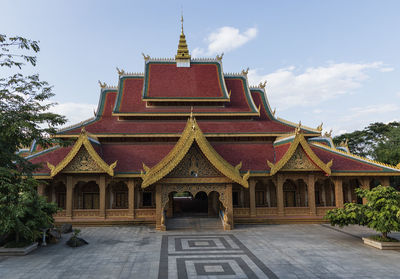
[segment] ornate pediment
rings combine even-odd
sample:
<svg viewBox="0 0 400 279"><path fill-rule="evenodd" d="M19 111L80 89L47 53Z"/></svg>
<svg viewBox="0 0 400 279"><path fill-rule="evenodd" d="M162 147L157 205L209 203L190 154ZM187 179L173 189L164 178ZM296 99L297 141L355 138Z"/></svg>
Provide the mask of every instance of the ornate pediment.
<svg viewBox="0 0 400 279"><path fill-rule="evenodd" d="M282 168L281 170L291 171L292 170L301 170L299 171L306 170L320 170L308 157L306 153L304 151L302 147L298 146L292 156L288 161Z"/></svg>
<svg viewBox="0 0 400 279"><path fill-rule="evenodd" d="M267 160L267 164L270 169L270 174L273 175L281 170L287 171L292 170L321 170L330 176L331 172L330 166L331 168L333 161L332 159L329 163L325 163L319 159L317 155L313 152L303 135L300 132L296 133L294 138L286 152L275 164Z"/></svg>
<svg viewBox="0 0 400 279"><path fill-rule="evenodd" d="M104 172L112 176L114 175L114 168L116 167L117 161L109 165L104 161L96 151L92 145L91 140L94 144L101 145L98 141L94 139L89 137L86 131L82 128L81 134L67 155L55 166L48 162L47 161L47 165L50 170L50 176L53 177L62 171L67 172Z"/></svg>
<svg viewBox="0 0 400 279"><path fill-rule="evenodd" d="M143 180L142 184L142 188L145 188L169 175L177 175L191 173L196 171L200 171L200 167L196 166L206 161L194 153L193 152L187 156L192 147L196 147L211 165L214 169L210 168L207 164L204 171L208 175L216 170L224 177L247 188L248 186L248 179L250 175L249 171L242 176L240 172L241 164L240 162L236 167L230 164L215 151L202 132L196 121L193 117L190 117L187 122L186 126L179 140L170 152L157 164L151 168L150 168L143 164L144 171L142 171L141 176ZM187 158L182 164L183 158Z"/></svg>
<svg viewBox="0 0 400 279"><path fill-rule="evenodd" d="M66 173L69 172L77 173L88 172L94 172L98 173L101 172L101 173L105 172L96 162L91 156L87 150L83 147L80 148L80 149L73 159L69 163L69 164L61 171Z"/></svg>
<svg viewBox="0 0 400 279"><path fill-rule="evenodd" d="M170 178L171 177L210 177L223 176L208 160L204 155L196 144L193 144L185 156L180 162L166 177Z"/></svg>

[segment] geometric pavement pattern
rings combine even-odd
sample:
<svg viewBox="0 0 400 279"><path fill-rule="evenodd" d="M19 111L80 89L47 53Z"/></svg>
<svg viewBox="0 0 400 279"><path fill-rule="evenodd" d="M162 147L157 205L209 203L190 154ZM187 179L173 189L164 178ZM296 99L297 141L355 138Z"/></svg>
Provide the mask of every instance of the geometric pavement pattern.
<svg viewBox="0 0 400 279"><path fill-rule="evenodd" d="M164 235L162 238L158 279L164 279L173 278L184 279L199 278L197 279L208 278L238 279L251 278L279 278L262 262L242 243L233 234L225 234L211 235L207 234L199 235L195 235Z"/></svg>

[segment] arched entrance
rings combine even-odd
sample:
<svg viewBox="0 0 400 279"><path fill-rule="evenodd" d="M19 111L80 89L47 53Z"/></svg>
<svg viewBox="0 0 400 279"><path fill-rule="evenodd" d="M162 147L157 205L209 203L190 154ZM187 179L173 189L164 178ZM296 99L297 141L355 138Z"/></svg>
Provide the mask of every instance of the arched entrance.
<svg viewBox="0 0 400 279"><path fill-rule="evenodd" d="M209 205L208 200L208 196L205 192L201 191L194 196L189 192L185 191L186 192L174 192L169 195L169 203L171 203L172 209L172 216L170 215L169 217L193 217L197 216L202 217L208 217L208 207Z"/></svg>
<svg viewBox="0 0 400 279"><path fill-rule="evenodd" d="M175 218L208 218L216 220L219 227L226 229L232 229L233 223L232 190L232 184L197 185L193 184L185 185L173 185L165 184L163 185L158 185L157 190L160 194L160 205L159 226L157 223L157 229L166 229L168 225L168 220L171 220Z"/></svg>

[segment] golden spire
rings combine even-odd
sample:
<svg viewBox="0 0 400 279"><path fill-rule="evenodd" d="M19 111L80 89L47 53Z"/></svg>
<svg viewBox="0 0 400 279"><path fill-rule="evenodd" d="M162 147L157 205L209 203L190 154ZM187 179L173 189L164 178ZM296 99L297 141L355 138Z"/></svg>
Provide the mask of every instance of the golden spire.
<svg viewBox="0 0 400 279"><path fill-rule="evenodd" d="M175 59L190 59L191 57L189 53L188 47L186 41L183 28L183 15L181 15L181 31L178 48L177 53L177 54L175 57Z"/></svg>

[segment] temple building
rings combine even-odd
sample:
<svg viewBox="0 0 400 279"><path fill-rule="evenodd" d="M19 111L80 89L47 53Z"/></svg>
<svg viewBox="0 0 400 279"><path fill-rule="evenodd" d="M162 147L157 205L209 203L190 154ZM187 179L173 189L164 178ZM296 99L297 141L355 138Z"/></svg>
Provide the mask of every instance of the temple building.
<svg viewBox="0 0 400 279"><path fill-rule="evenodd" d="M335 146L329 134L322 134L322 126L311 128L276 117L268 102L264 82L256 86L249 86L246 69L238 73L223 73L222 54L213 59L193 59L190 55L182 27L177 53L173 59L157 59L144 55L144 73L130 73L118 69L118 87L112 87L100 82L101 92L97 111L93 118L60 130L54 137L73 140L73 144L67 147L56 146L38 151L33 145L27 158L33 163L41 163L41 167L33 176L44 183L37 190L63 209L55 215L56 222L86 225L152 223L160 230L168 229L168 219L184 215L207 216L221 219L221 227L229 231L238 223L309 223L322 222L325 211L342 206L347 202L366 202L358 199L354 189L374 187L379 184L388 185L390 176L400 176L400 166L391 166L350 154L346 144Z"/></svg>

